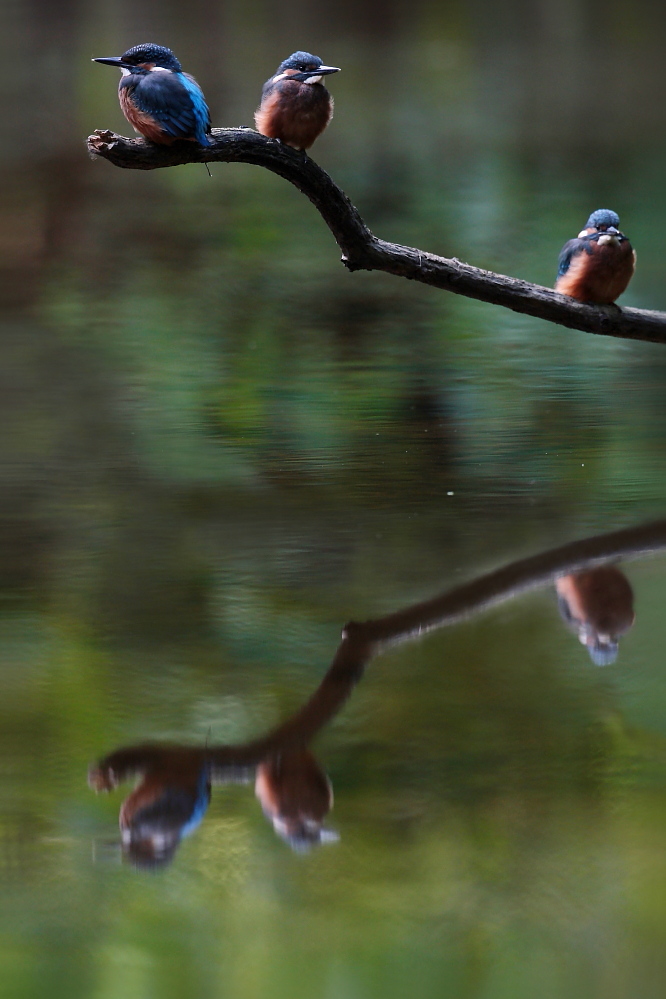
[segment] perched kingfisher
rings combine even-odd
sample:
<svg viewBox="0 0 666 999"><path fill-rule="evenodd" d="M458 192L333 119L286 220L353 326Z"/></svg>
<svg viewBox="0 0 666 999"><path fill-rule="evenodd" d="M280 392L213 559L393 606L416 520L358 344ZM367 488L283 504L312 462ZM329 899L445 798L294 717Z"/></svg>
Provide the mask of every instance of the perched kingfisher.
<svg viewBox="0 0 666 999"><path fill-rule="evenodd" d="M131 47L122 56L97 58L92 61L119 67L122 75L119 87L119 101L125 117L138 133L154 143L170 145L177 139L192 140L205 147L211 144L208 136L211 126L210 114L202 91L195 79L183 71L179 61L171 50L162 46L148 43Z"/></svg>
<svg viewBox="0 0 666 999"><path fill-rule="evenodd" d="M627 238L619 229L619 217L613 210L601 209L591 214L584 228L577 237L568 241L560 252L558 273L555 285L556 291L581 301L599 304L611 304L624 292L635 270L636 254Z"/></svg>
<svg viewBox="0 0 666 999"><path fill-rule="evenodd" d="M281 63L276 72L264 85L260 105L255 113L255 122L258 131L270 138L275 138L299 150L307 150L327 126L333 115L334 100L322 82L322 77L338 72L339 68L324 65L319 57L303 51L297 51Z"/></svg>

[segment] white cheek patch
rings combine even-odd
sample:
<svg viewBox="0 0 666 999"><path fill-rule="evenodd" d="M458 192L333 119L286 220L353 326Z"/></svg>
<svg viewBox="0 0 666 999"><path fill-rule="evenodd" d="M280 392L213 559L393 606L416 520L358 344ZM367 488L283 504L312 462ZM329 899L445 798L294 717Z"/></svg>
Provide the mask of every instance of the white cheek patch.
<svg viewBox="0 0 666 999"><path fill-rule="evenodd" d="M320 83L322 79L322 78L323 77L321 75L310 77L304 81L307 84L315 84Z"/></svg>
<svg viewBox="0 0 666 999"><path fill-rule="evenodd" d="M282 74L277 75L272 79L271 83L276 83L284 79L288 79L290 75L286 72L280 73Z"/></svg>
<svg viewBox="0 0 666 999"><path fill-rule="evenodd" d="M172 71L168 69L163 67L158 66L155 66L151 67L150 72L164 72L168 73Z"/></svg>
<svg viewBox="0 0 666 999"><path fill-rule="evenodd" d="M585 230L581 230L578 235L577 238L582 238L588 234L588 230L584 229Z"/></svg>

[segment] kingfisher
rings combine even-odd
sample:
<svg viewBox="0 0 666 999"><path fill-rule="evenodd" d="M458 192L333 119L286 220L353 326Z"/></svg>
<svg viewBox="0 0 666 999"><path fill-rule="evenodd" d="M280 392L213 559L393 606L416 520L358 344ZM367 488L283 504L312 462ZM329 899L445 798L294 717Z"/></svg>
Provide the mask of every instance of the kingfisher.
<svg viewBox="0 0 666 999"><path fill-rule="evenodd" d="M636 255L629 240L619 229L619 216L613 210L601 209L592 213L578 236L565 244L560 254L555 290L583 302L599 304L612 304L626 289L635 269Z"/></svg>
<svg viewBox="0 0 666 999"><path fill-rule="evenodd" d="M320 57L298 50L280 64L275 74L263 85L261 102L255 113L255 123L258 131L270 138L275 138L298 150L307 150L325 129L332 118L334 105L333 98L322 82L322 77L341 71L336 67L323 65Z"/></svg>
<svg viewBox="0 0 666 999"><path fill-rule="evenodd" d="M119 101L125 117L137 132L145 138L157 144L168 145L179 139L194 141L205 147L211 145L209 135L211 124L210 114L202 91L194 77L182 71L180 62L169 48L150 43L133 46L119 57L104 57L92 59L99 63L118 67L122 74L119 86Z"/></svg>

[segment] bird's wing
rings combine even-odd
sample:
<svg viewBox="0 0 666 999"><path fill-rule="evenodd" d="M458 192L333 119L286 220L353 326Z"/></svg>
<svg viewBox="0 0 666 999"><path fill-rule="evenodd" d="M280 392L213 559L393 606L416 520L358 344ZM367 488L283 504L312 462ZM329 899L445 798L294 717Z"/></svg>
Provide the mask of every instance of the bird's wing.
<svg viewBox="0 0 666 999"><path fill-rule="evenodd" d="M212 125L210 114L203 92L200 87L195 78L189 74L183 73L182 75L184 84L189 90L196 113L203 126L205 131L209 132Z"/></svg>
<svg viewBox="0 0 666 999"><path fill-rule="evenodd" d="M273 79L271 76L264 84L262 88L262 100L265 98L276 88L277 84L275 84Z"/></svg>
<svg viewBox="0 0 666 999"><path fill-rule="evenodd" d="M577 238L573 238L566 243L562 249L559 256L557 277L560 277L567 273L574 256L586 249L586 243L581 239Z"/></svg>
<svg viewBox="0 0 666 999"><path fill-rule="evenodd" d="M206 132L210 121L208 110L200 88L181 74L162 72L151 72L143 76L134 91L133 97L140 110L150 115L157 120L165 131L176 138L185 138L198 137Z"/></svg>

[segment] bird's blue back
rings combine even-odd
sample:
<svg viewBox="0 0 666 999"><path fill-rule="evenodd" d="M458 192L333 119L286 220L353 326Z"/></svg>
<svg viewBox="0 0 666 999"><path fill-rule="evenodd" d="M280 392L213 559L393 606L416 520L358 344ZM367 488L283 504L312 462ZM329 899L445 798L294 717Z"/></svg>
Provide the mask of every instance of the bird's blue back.
<svg viewBox="0 0 666 999"><path fill-rule="evenodd" d="M122 79L121 86L130 88L132 99L138 109L154 118L167 133L175 138L194 138L200 145L207 146L211 144L206 133L210 130L211 124L210 114L202 91L194 78L182 72L161 71L157 72L152 71L144 74L132 74Z"/></svg>

